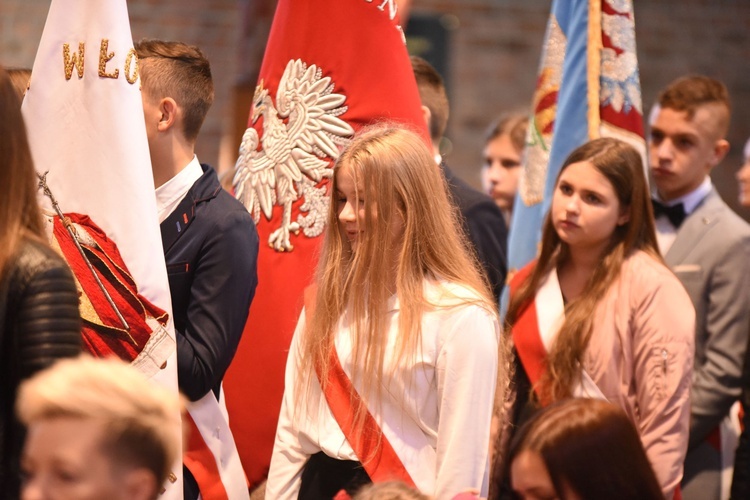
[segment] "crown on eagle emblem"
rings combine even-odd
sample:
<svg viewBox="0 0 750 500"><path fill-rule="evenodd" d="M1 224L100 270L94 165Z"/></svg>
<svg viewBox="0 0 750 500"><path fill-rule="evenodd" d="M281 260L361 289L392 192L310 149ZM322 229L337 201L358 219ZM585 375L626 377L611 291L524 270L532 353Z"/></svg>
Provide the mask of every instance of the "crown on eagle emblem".
<svg viewBox="0 0 750 500"><path fill-rule="evenodd" d="M282 206L282 224L269 235L268 245L280 252L294 250L290 240L291 233L298 234L301 228L306 237L317 237L324 229L329 200L325 186L316 186L320 181L333 175L328 161L338 159L340 147L346 144L354 132L353 128L339 117L349 109L344 104L346 96L333 92L334 85L330 76L323 77L320 67L296 59L288 62L278 86L275 105L262 79L255 90L250 124L243 136L235 169L233 184L236 196L259 223L261 213L270 221L274 205ZM307 215L300 214L295 222L291 220L292 204L301 196L304 200L299 209ZM262 115L263 121L261 138L253 126Z"/></svg>

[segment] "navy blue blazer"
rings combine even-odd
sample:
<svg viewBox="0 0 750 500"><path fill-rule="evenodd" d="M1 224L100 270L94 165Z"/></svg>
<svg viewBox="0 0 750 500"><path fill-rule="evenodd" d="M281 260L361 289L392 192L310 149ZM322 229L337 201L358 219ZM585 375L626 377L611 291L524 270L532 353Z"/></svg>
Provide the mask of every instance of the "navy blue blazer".
<svg viewBox="0 0 750 500"><path fill-rule="evenodd" d="M197 401L211 391L218 397L221 382L238 346L257 284L257 260L259 240L253 219L242 204L222 189L215 171L209 165L202 165L203 174L194 184L178 206L160 226L168 273L177 343L179 389L192 401Z"/></svg>
<svg viewBox="0 0 750 500"><path fill-rule="evenodd" d="M471 242L475 253L489 282L494 298L498 301L506 280L507 270L507 240L508 230L501 211L490 197L474 189L455 175L446 165L442 163L441 167L449 188L450 194L462 217L462 229Z"/></svg>

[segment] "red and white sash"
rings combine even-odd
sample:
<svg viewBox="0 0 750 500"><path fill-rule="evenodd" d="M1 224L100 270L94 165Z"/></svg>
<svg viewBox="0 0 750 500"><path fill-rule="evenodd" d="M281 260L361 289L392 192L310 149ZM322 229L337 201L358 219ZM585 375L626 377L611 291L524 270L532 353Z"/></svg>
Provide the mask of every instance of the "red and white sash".
<svg viewBox="0 0 750 500"><path fill-rule="evenodd" d="M401 481L412 487L416 487L413 480L375 419L366 407L340 363L334 347L330 352L329 369L324 394L329 407L346 438L373 482L382 482L396 480ZM358 410L365 412L364 421L361 427L357 427L354 420ZM322 385L321 373L317 370L317 374Z"/></svg>
<svg viewBox="0 0 750 500"><path fill-rule="evenodd" d="M542 280L534 298L521 312L512 329L512 336L516 351L532 386L536 389L543 374L547 369L547 356L564 321L564 303L556 270L552 270ZM572 389L572 396L586 398L607 399L588 373L582 369L580 382ZM510 284L512 296L517 292L517 288L529 277L537 262L533 262L517 273Z"/></svg>
<svg viewBox="0 0 750 500"><path fill-rule="evenodd" d="M412 487L417 486L391 444L357 392L341 364L334 345L330 351L329 368L325 384L321 372L316 366L316 373L321 384L327 404L344 435L372 481L376 483L393 480L401 481ZM304 291L305 313L308 318L312 316L315 308L315 297L318 287L310 286ZM355 425L355 416L360 412L364 412L364 420L361 426Z"/></svg>
<svg viewBox="0 0 750 500"><path fill-rule="evenodd" d="M190 434L183 456L183 462L193 475L199 487L201 496L204 500L249 500L248 484L228 422L226 407L223 403L224 397L222 388L219 402L212 391L199 400L188 404L188 415L186 419Z"/></svg>

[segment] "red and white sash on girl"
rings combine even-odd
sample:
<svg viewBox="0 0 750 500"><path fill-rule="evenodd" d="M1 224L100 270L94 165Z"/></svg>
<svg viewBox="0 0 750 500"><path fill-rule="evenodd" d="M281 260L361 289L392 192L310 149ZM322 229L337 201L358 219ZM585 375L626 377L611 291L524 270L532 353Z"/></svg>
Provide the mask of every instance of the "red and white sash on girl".
<svg viewBox="0 0 750 500"><path fill-rule="evenodd" d="M411 477L390 443L356 391L340 363L335 348L331 348L329 370L324 392L326 400L331 411L349 443L374 483L395 480L401 481L412 487L416 487ZM364 420L361 427L355 426L355 416L359 410L364 412ZM321 373L317 371L318 377L323 387Z"/></svg>
<svg viewBox="0 0 750 500"><path fill-rule="evenodd" d="M512 329L512 338L520 360L532 386L539 397L536 387L539 380L547 368L547 355L552 346L564 319L564 303L556 270L552 269L542 280L534 299L522 311ZM581 380L572 390L573 397L608 400L591 377L585 370L581 369ZM533 271L536 260L515 274L510 284L511 296L517 293L517 289ZM674 493L674 500L682 499L679 484ZM550 401L541 401L541 405L548 405Z"/></svg>
<svg viewBox="0 0 750 500"><path fill-rule="evenodd" d="M512 338L521 363L535 392L541 377L547 369L547 355L552 347L564 319L564 302L556 271L552 269L542 280L535 297L521 312L512 329ZM582 369L580 382L572 390L572 396L577 397L607 399L587 372ZM515 294L518 288L532 272L537 262L533 262L515 274L510 284L511 296ZM550 403L542 401L544 405Z"/></svg>
<svg viewBox="0 0 750 500"><path fill-rule="evenodd" d="M340 363L335 347L332 346L329 359L329 370L325 384L320 371L316 366L316 373L321 384L327 404L344 435L372 481L376 483L393 480L401 481L412 487L416 487L415 483L375 419L367 408L365 403L357 392ZM304 293L306 316L311 317L315 307L316 286L309 286ZM364 419L361 426L356 425L355 416L364 411Z"/></svg>

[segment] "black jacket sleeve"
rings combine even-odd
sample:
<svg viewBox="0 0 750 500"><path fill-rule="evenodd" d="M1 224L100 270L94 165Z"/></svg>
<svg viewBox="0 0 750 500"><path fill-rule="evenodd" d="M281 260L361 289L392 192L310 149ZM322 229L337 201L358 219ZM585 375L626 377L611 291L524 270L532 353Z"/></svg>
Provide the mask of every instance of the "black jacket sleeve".
<svg viewBox="0 0 750 500"><path fill-rule="evenodd" d="M492 293L498 303L504 286L507 273L507 238L508 230L501 211L490 197L474 189L452 172L446 165L442 163L441 168L446 180L449 193L453 203L460 211L462 229L465 233L478 259L480 265L488 281Z"/></svg>
<svg viewBox="0 0 750 500"><path fill-rule="evenodd" d="M60 358L77 356L81 350L81 337L77 290L72 274L66 264L52 249L33 241L24 241L18 255L14 258L0 287L0 337L3 349L0 353L0 469L0 498L17 498L20 486L19 458L25 434L24 430L13 415L17 387L22 380L47 367Z"/></svg>
<svg viewBox="0 0 750 500"><path fill-rule="evenodd" d="M15 289L20 293L15 311L8 311L9 315L15 315L14 327L18 348L17 355L20 379L25 378L42 369L47 367L60 358L77 356L81 351L81 334L77 292L72 274L64 261L50 250L35 244L28 247L19 261L19 274Z"/></svg>
<svg viewBox="0 0 750 500"><path fill-rule="evenodd" d="M493 202L489 201L472 206L470 211L466 213L466 227L468 236L476 250L478 259L488 279L494 298L498 301L506 280L507 272L507 231L505 222L501 212Z"/></svg>
<svg viewBox="0 0 750 500"><path fill-rule="evenodd" d="M177 331L178 376L180 390L192 401L196 401L212 390L217 389L235 353L240 340L257 283L257 258L259 242L252 218L246 210L226 212L209 233L202 245L196 262L188 296L185 326ZM175 283L171 277L170 284Z"/></svg>

